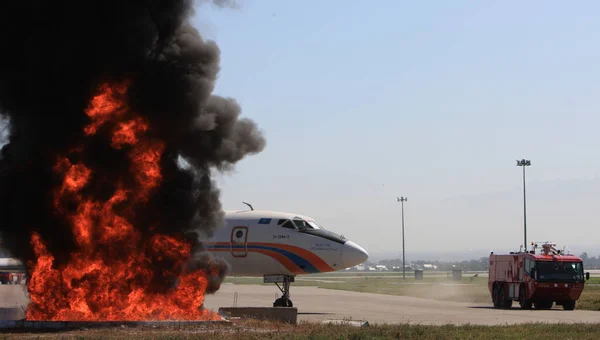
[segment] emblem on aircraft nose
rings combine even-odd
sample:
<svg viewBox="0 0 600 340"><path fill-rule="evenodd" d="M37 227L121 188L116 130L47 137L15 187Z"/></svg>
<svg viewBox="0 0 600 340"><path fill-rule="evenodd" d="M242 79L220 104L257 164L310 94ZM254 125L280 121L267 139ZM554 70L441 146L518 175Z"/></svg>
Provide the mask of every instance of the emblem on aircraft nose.
<svg viewBox="0 0 600 340"><path fill-rule="evenodd" d="M240 230L239 229L236 233L236 237L239 238L241 238L243 236L243 232Z"/></svg>

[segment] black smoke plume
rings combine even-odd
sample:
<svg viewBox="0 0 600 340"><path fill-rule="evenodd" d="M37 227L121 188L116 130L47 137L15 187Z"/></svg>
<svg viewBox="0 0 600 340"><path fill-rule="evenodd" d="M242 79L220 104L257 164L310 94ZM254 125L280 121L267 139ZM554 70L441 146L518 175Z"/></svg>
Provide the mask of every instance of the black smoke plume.
<svg viewBox="0 0 600 340"><path fill-rule="evenodd" d="M9 124L8 120L4 116L0 115L0 150L1 150L4 145L8 143L9 133ZM0 153L0 159L2 155L1 152Z"/></svg>
<svg viewBox="0 0 600 340"><path fill-rule="evenodd" d="M96 200L106 200L115 190L117 179L126 180L130 161L121 151L111 148L107 136L85 137L83 131L91 119L83 112L101 84L128 80L131 84L126 96L132 110L149 121L153 136L165 142L165 151L160 162L163 178L158 190L143 207L136 207L134 225L145 233L184 234L196 241L197 235L210 235L222 222L223 214L218 190L211 178L211 171L226 171L246 156L262 151L266 141L253 121L239 117L241 110L235 100L212 95L219 69L220 50L214 42L204 40L190 22L195 2L182 0L102 0L94 1L66 0L62 1L30 0L0 2L0 111L10 119L10 143L2 148L0 160L0 238L11 253L26 263L35 257L29 242L33 231L40 235L59 265L67 260L76 246L69 222L52 208L52 192L62 181L52 170L58 155L68 155L74 146L84 145L86 151L71 162L82 162L96 173L86 188L86 195ZM215 260L201 253L190 266L197 268ZM221 0L212 2L218 6L236 6L237 2ZM184 170L177 164L181 157L189 166ZM221 278L225 274L224 263L219 272ZM195 250L201 250L200 244L194 240ZM220 283L218 279L210 290L214 291Z"/></svg>

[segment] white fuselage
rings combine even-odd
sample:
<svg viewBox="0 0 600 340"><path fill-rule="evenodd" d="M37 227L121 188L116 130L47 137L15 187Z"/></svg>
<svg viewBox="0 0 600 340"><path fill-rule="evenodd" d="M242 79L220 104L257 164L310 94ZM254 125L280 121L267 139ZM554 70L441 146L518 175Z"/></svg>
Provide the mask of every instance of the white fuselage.
<svg viewBox="0 0 600 340"><path fill-rule="evenodd" d="M231 266L230 276L259 276L280 274L293 276L301 274L319 273L336 271L357 265L367 260L368 255L365 250L353 242L349 241L338 235L325 230L310 217L295 214L267 211L243 211L239 212L226 212L225 225L217 230L213 237L204 243L208 251L219 257L224 258Z"/></svg>
<svg viewBox="0 0 600 340"><path fill-rule="evenodd" d="M323 229L312 218L296 214L267 211L242 211L238 212L226 212L224 227L217 229L213 237L203 242L205 247L210 253L227 261L230 265L228 276L296 275L337 271L360 264L367 260L368 254L363 248L339 235ZM0 259L0 271L25 271L25 267L17 259Z"/></svg>

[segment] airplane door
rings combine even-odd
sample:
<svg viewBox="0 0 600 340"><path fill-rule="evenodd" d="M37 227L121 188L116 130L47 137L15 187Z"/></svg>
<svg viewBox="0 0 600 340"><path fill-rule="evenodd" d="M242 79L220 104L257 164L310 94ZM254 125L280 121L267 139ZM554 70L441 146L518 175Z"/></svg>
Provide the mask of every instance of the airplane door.
<svg viewBox="0 0 600 340"><path fill-rule="evenodd" d="M247 246L248 232L248 228L244 226L237 226L232 229L231 238L231 253L233 257L247 257Z"/></svg>

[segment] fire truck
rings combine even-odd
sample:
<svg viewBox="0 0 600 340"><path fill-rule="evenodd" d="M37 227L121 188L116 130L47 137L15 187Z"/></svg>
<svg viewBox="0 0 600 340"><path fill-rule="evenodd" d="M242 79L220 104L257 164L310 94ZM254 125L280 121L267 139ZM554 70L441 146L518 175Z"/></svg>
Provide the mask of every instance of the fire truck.
<svg viewBox="0 0 600 340"><path fill-rule="evenodd" d="M489 258L489 271L488 286L494 307L507 309L512 307L513 301L518 301L521 309L551 309L554 303L562 306L564 310L573 310L584 288L585 281L589 279L589 271L584 276L582 259L557 248L555 243L546 242L540 245L532 241L533 250L529 250L496 255L492 252Z"/></svg>

